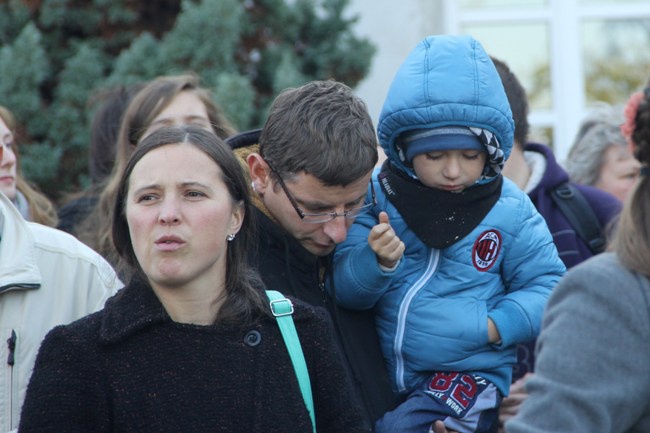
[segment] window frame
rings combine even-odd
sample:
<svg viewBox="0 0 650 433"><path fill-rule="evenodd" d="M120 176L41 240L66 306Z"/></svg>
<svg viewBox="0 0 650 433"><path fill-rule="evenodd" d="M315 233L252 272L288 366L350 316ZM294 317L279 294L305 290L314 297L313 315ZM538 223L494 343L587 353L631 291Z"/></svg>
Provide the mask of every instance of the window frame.
<svg viewBox="0 0 650 433"><path fill-rule="evenodd" d="M583 55L581 48L581 24L585 19L612 20L650 18L650 2L617 2L613 0L608 3L596 4L588 4L580 0L547 0L543 6L507 7L498 7L475 10L462 10L459 0L442 0L443 32L449 34L460 34L463 24L479 24L541 22L548 26L551 91L552 107L547 110L536 110L532 107L528 118L532 128L551 128L553 132L553 142L554 152L559 161L563 161L568 153L580 123L587 111L586 103Z"/></svg>

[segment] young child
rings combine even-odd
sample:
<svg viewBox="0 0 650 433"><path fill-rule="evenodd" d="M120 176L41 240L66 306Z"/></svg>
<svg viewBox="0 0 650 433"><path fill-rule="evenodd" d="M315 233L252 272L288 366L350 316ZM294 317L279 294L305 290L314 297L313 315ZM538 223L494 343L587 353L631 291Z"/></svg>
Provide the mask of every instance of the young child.
<svg viewBox="0 0 650 433"><path fill-rule="evenodd" d="M479 42L468 36L430 36L419 44L402 65L392 83L379 120L378 135L388 160L373 175L374 212L359 216L335 254L334 287L330 287L340 304L351 309L374 309L383 352L395 390L405 401L377 422L376 432L430 433L436 421L443 421L447 428L461 432L495 432L499 404L509 388L517 343L531 340L538 334L547 297L565 271L544 220L523 191L499 174L513 144L514 127L509 104L496 69Z"/></svg>

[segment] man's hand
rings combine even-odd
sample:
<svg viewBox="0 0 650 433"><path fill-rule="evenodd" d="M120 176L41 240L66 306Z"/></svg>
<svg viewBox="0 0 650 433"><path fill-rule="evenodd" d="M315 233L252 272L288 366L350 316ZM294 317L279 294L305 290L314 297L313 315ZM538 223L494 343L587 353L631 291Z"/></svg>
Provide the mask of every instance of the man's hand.
<svg viewBox="0 0 650 433"><path fill-rule="evenodd" d="M442 421L436 421L433 426L433 433L456 433L458 432L452 430L448 430Z"/></svg>
<svg viewBox="0 0 650 433"><path fill-rule="evenodd" d="M390 224L387 213L382 211L379 215L379 223L373 227L368 236L368 241L371 248L375 253L379 264L387 268L392 268L398 263L404 252L405 248L404 244L395 233Z"/></svg>
<svg viewBox="0 0 650 433"><path fill-rule="evenodd" d="M500 409L499 416L499 432L501 433L505 432L504 426L506 421L514 417L518 412L521 405L528 395L524 386L526 381L531 377L533 373L527 373L525 376L519 379L511 385L509 396L503 399Z"/></svg>

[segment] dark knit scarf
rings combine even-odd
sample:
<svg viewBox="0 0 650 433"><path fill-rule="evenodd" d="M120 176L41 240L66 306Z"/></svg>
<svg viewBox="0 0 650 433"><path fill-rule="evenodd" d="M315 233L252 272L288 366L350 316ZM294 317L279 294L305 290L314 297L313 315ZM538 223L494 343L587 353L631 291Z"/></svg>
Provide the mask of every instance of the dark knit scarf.
<svg viewBox="0 0 650 433"><path fill-rule="evenodd" d="M383 166L379 176L381 186L391 203L396 207L408 226L420 240L430 247L438 249L442 249L450 246L470 233L485 217L500 197L503 179L500 174L492 182L473 186L459 193L451 192L425 186L418 180L409 178L406 174L397 169L387 161Z"/></svg>

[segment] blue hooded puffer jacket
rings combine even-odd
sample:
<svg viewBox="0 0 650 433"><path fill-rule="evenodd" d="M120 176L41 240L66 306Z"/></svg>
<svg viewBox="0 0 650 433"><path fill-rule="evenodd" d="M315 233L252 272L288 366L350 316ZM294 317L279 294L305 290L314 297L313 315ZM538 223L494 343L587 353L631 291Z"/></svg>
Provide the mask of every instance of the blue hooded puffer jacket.
<svg viewBox="0 0 650 433"><path fill-rule="evenodd" d="M414 177L412 169L405 164L399 148L398 136L407 130L433 128L452 125L484 128L495 134L507 159L513 145L514 125L509 104L498 73L480 43L469 36L448 36L431 36L422 41L411 53L401 66L391 84L381 112L378 128L379 141L388 158L399 168Z"/></svg>
<svg viewBox="0 0 650 433"><path fill-rule="evenodd" d="M565 271L545 222L525 193L506 178L497 202L484 218L468 235L445 249L432 249L418 238L386 195L375 172L372 180L377 197L377 204L370 213L359 215L350 229L346 241L339 245L335 253L334 285L337 302L350 309L374 309L384 357L396 392L405 393L417 387L432 371L476 373L491 381L506 396L508 392L515 356L515 344L535 338L540 330L543 309L551 291ZM402 131L448 125L464 125L487 129L496 135L506 156L511 149L514 127L508 102L497 71L479 43L468 36L432 36L420 43L401 66L389 90L380 119L379 138L391 162L414 178L413 170L401 159L397 137ZM369 231L377 224L380 211L387 212L391 225L407 248L396 270L388 271L379 267L376 256L368 244ZM494 322L501 336L500 344L488 343L488 317Z"/></svg>

